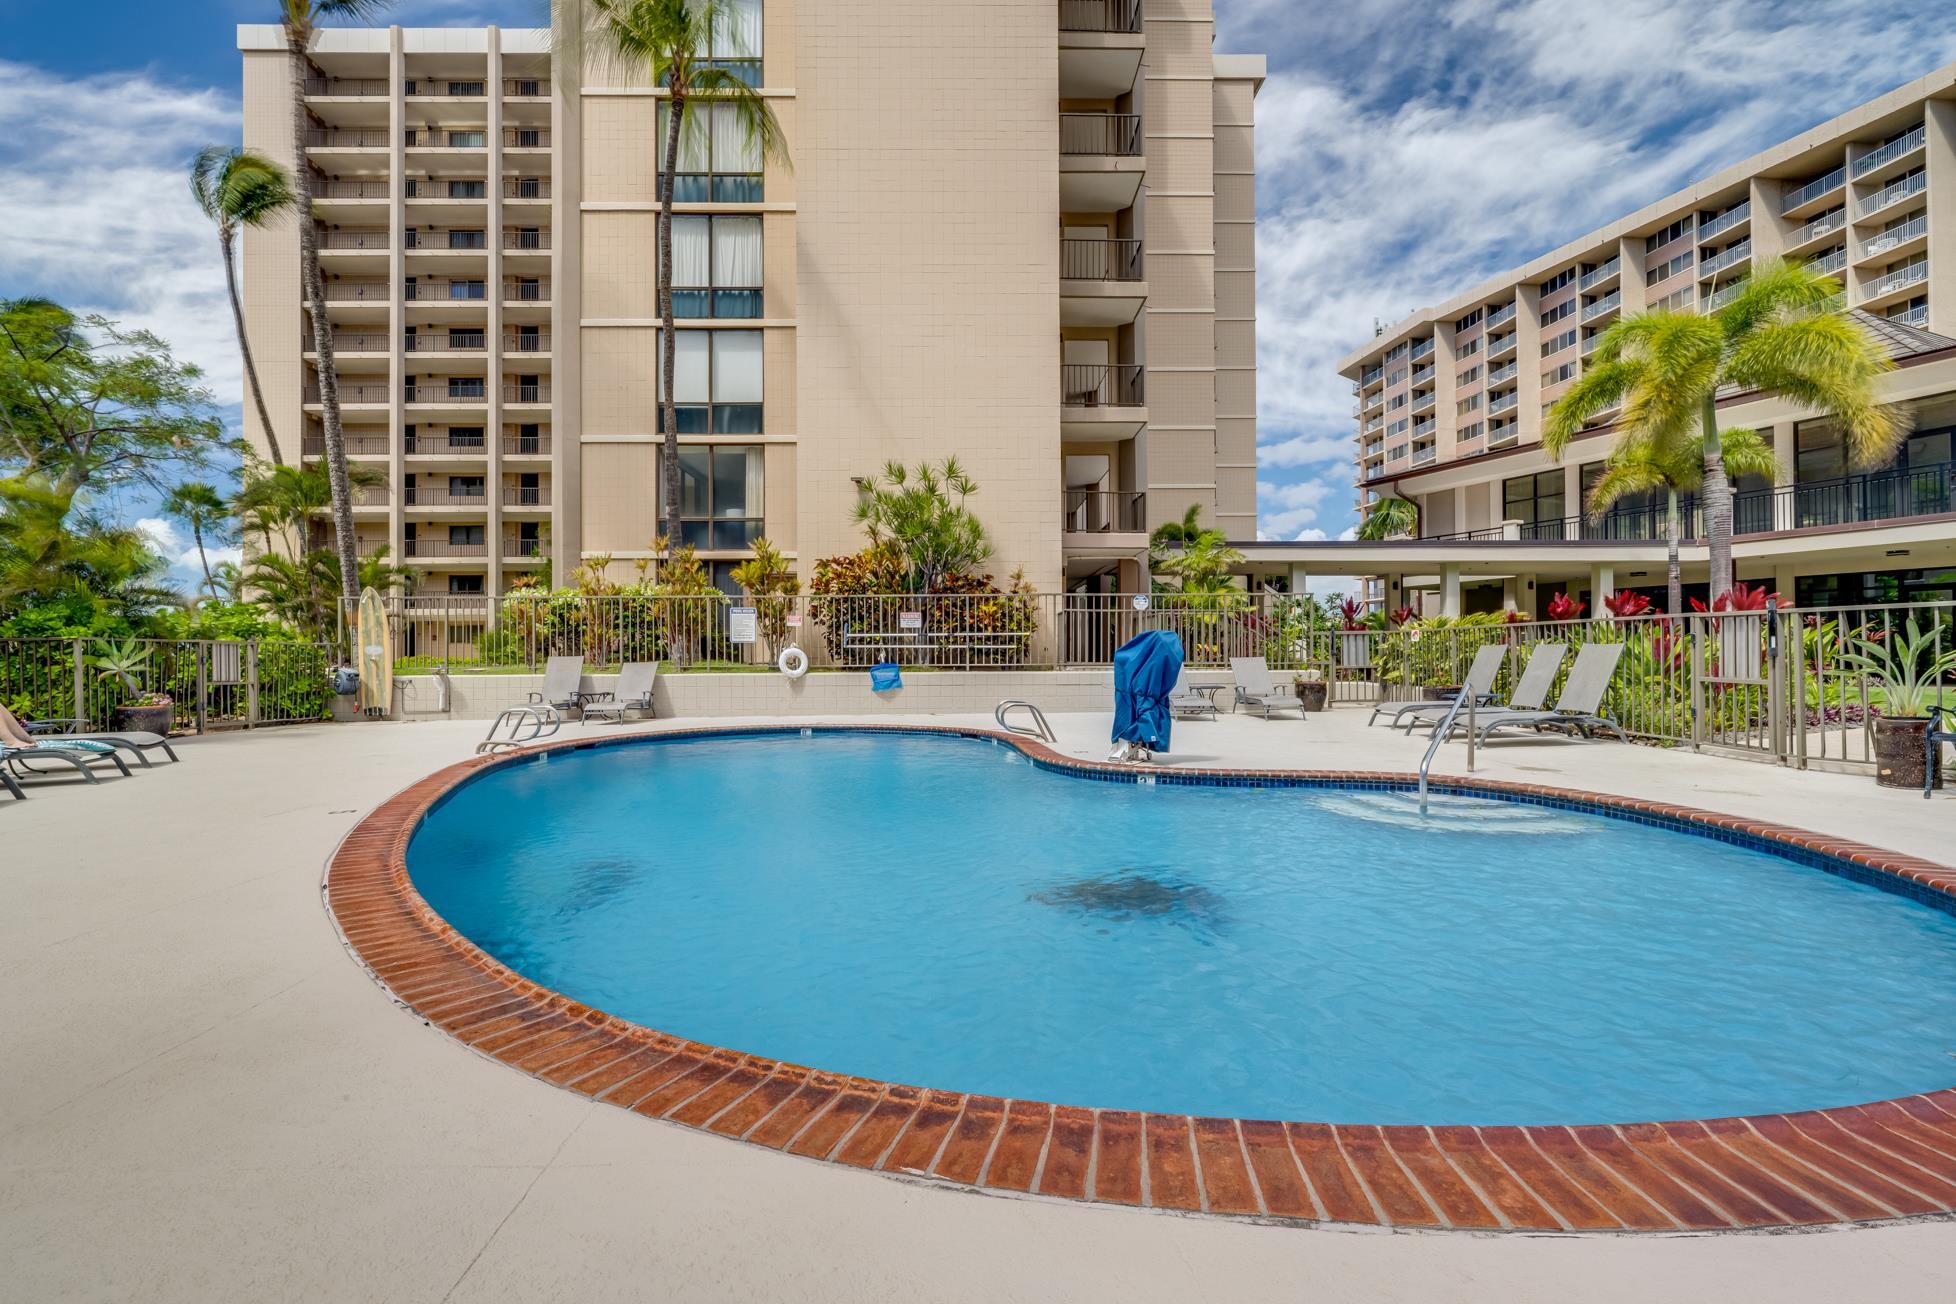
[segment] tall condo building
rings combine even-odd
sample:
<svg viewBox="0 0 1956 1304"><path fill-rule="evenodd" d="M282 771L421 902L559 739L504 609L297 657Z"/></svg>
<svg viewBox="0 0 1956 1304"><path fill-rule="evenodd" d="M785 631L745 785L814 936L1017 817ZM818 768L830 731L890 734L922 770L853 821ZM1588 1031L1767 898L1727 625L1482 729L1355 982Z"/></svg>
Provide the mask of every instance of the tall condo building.
<svg viewBox="0 0 1956 1304"><path fill-rule="evenodd" d="M975 478L1000 577L1018 568L1043 591L1133 592L1146 584L1146 532L1194 505L1232 535L1254 535L1255 429L1253 110L1263 59L1214 54L1210 0L1074 0L1013 0L953 7L924 0L739 0L712 56L766 94L786 132L787 160L763 159L719 107L682 143L673 236L683 533L721 580L766 535L806 574L817 558L859 550L856 483L889 463L958 458ZM519 575L607 558L622 571L651 554L661 515L656 184L664 97L638 72L595 60L577 70L554 65L548 31L496 29L325 29L310 56L305 133L350 458L382 475L358 496L359 540L423 571L423 593L499 593ZM311 458L322 452L317 384L293 226L244 236L247 318L279 436ZM246 146L293 164L291 72L278 28L241 26Z"/></svg>
<svg viewBox="0 0 1956 1304"><path fill-rule="evenodd" d="M1956 597L1951 438L1956 426L1956 66L1952 64L1393 325L1345 357L1340 369L1353 385L1360 512L1390 493L1420 506L1416 538L1316 550L1310 566L1373 575L1374 603L1416 605L1420 591L1437 610L1539 609L1554 590L1598 596L1615 587L1663 593L1664 514L1661 496L1627 498L1599 520L1584 509L1616 430L1608 412L1555 463L1539 447L1544 414L1582 372L1601 334L1620 317L1653 309L1715 311L1737 293L1739 279L1762 258L1799 258L1841 280L1846 304L1897 364L1881 382L1881 397L1906 407L1915 429L1892 467L1852 467L1833 423L1781 396L1729 391L1717 399L1721 424L1757 428L1773 442L1778 482L1741 481L1734 508L1738 575L1805 604ZM1688 494L1684 507L1686 580L1702 589L1706 575L1701 524Z"/></svg>

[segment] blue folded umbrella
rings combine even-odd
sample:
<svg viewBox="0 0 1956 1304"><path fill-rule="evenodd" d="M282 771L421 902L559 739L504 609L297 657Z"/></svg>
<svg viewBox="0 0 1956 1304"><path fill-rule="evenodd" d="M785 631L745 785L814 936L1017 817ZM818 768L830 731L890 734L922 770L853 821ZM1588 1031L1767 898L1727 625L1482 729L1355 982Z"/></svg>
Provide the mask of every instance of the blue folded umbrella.
<svg viewBox="0 0 1956 1304"><path fill-rule="evenodd" d="M1184 650L1178 635L1167 630L1144 631L1123 645L1114 655L1115 707L1112 741L1131 743L1163 754L1169 750L1171 721L1169 699L1184 663Z"/></svg>

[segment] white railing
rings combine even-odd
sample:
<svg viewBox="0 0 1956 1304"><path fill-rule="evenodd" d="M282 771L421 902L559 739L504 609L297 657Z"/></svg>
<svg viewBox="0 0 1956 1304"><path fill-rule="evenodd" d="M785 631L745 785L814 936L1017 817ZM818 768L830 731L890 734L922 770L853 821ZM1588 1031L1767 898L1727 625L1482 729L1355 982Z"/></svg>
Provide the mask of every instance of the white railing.
<svg viewBox="0 0 1956 1304"><path fill-rule="evenodd" d="M1844 185L1846 181L1846 171L1844 165L1782 196L1781 211L1785 213L1812 201Z"/></svg>
<svg viewBox="0 0 1956 1304"><path fill-rule="evenodd" d="M1412 460L1414 465L1422 465L1434 461L1437 456L1437 446L1429 445L1414 450Z"/></svg>
<svg viewBox="0 0 1956 1304"><path fill-rule="evenodd" d="M1788 238L1788 248L1795 248L1840 230L1847 224L1847 213L1842 209L1816 218L1793 231Z"/></svg>
<svg viewBox="0 0 1956 1304"><path fill-rule="evenodd" d="M1490 331L1511 320L1516 316L1517 306L1512 303L1487 315L1484 324L1484 329Z"/></svg>
<svg viewBox="0 0 1956 1304"><path fill-rule="evenodd" d="M1748 219L1750 215L1750 201L1746 200L1700 226L1698 238L1702 242L1708 240Z"/></svg>
<svg viewBox="0 0 1956 1304"><path fill-rule="evenodd" d="M1751 245L1749 239L1732 246L1700 264L1698 274L1702 280L1751 257Z"/></svg>
<svg viewBox="0 0 1956 1304"><path fill-rule="evenodd" d="M1918 172L1905 177L1885 187L1874 194L1859 201L1856 208L1856 217L1864 217L1880 211L1893 204L1923 192L1927 183L1926 173Z"/></svg>
<svg viewBox="0 0 1956 1304"><path fill-rule="evenodd" d="M1853 175L1858 178L1900 157L1923 147L1926 140L1925 125L1921 125L1899 138L1855 160L1852 167Z"/></svg>
<svg viewBox="0 0 1956 1304"><path fill-rule="evenodd" d="M1878 255L1926 234L1928 226L1926 213L1909 220L1903 225L1886 230L1862 242L1860 246L1860 256L1865 257Z"/></svg>
<svg viewBox="0 0 1956 1304"><path fill-rule="evenodd" d="M1929 267L1927 258L1919 258L1906 266L1879 278L1868 287L1868 297L1877 297L1898 291L1928 280Z"/></svg>
<svg viewBox="0 0 1956 1304"><path fill-rule="evenodd" d="M1581 312L1581 320L1586 322L1604 314L1618 307L1621 301L1621 291L1614 291L1593 303L1585 305Z"/></svg>
<svg viewBox="0 0 1956 1304"><path fill-rule="evenodd" d="M1587 290L1620 272L1621 262L1620 255L1611 258L1582 276L1579 282L1579 289Z"/></svg>
<svg viewBox="0 0 1956 1304"><path fill-rule="evenodd" d="M1492 415L1508 411L1516 407L1518 403L1518 392L1512 392L1492 399L1488 405L1488 410Z"/></svg>

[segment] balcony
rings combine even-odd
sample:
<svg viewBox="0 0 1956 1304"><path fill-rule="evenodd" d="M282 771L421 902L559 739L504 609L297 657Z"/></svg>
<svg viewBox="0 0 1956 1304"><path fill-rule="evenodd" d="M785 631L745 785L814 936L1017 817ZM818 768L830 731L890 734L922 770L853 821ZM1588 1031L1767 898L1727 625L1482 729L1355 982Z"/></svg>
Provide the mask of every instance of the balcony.
<svg viewBox="0 0 1956 1304"><path fill-rule="evenodd" d="M1748 260L1751 255L1750 240L1746 239L1722 251L1716 255L1700 262L1698 269L1698 279L1707 279L1716 276L1719 272Z"/></svg>
<svg viewBox="0 0 1956 1304"><path fill-rule="evenodd" d="M454 489L444 486L406 485L403 491L403 505L418 507L461 507L482 510L486 508L487 498L484 488L478 481L473 489Z"/></svg>
<svg viewBox="0 0 1956 1304"><path fill-rule="evenodd" d="M1617 310L1621 303L1621 291L1613 291L1596 301L1584 305L1580 313L1580 319L1585 323Z"/></svg>
<svg viewBox="0 0 1956 1304"><path fill-rule="evenodd" d="M505 127L502 132L502 144L505 150L549 149L551 144L551 133L540 128L520 127Z"/></svg>
<svg viewBox="0 0 1956 1304"><path fill-rule="evenodd" d="M1870 283L1866 289L1863 302L1869 301L1895 294L1927 282L1929 275L1929 263L1925 256L1916 260L1904 267L1891 272Z"/></svg>
<svg viewBox="0 0 1956 1304"><path fill-rule="evenodd" d="M1146 530L1146 494L1138 491L1068 490L1063 491L1062 512L1062 533L1078 535L1114 535L1121 534L1138 536L1134 546L1144 545Z"/></svg>
<svg viewBox="0 0 1956 1304"><path fill-rule="evenodd" d="M1750 217L1750 201L1746 200L1700 225L1698 229L1698 239L1700 243L1706 243L1748 221Z"/></svg>
<svg viewBox="0 0 1956 1304"><path fill-rule="evenodd" d="M1436 395L1432 392L1414 396L1411 406L1412 412L1417 413L1428 411L1434 408L1436 403Z"/></svg>
<svg viewBox="0 0 1956 1304"><path fill-rule="evenodd" d="M550 231L544 229L530 228L504 230L502 237L504 251L523 252L531 251L546 252L551 249Z"/></svg>
<svg viewBox="0 0 1956 1304"><path fill-rule="evenodd" d="M330 303L372 303L384 307L390 304L394 296L393 283L386 281L336 281L328 281L325 287L325 298Z"/></svg>
<svg viewBox="0 0 1956 1304"><path fill-rule="evenodd" d="M1920 328L1926 328L1928 323L1927 304L1919 304L1886 313L1886 320Z"/></svg>
<svg viewBox="0 0 1956 1304"><path fill-rule="evenodd" d="M1427 418L1414 423L1410 432L1413 439L1418 440L1432 435L1436 432L1437 424L1436 418Z"/></svg>
<svg viewBox="0 0 1956 1304"><path fill-rule="evenodd" d="M389 337L384 333L335 332L330 336L335 356L365 354L385 354L389 352ZM316 353L315 339L307 329L302 334L304 352L309 354Z"/></svg>
<svg viewBox="0 0 1956 1304"><path fill-rule="evenodd" d="M1059 0L1059 96L1068 100L1106 100L1130 93L1135 85L1144 45L1141 0Z"/></svg>
<svg viewBox="0 0 1956 1304"><path fill-rule="evenodd" d="M1874 194L1858 201L1855 208L1856 221L1876 214L1895 204L1924 192L1927 184L1926 172L1917 172L1887 185Z"/></svg>
<svg viewBox="0 0 1956 1304"><path fill-rule="evenodd" d="M1518 337L1518 331L1510 331L1501 336L1489 338L1487 346L1487 355L1490 361L1508 354L1515 350Z"/></svg>
<svg viewBox="0 0 1956 1304"><path fill-rule="evenodd" d="M343 434L342 444L347 457L384 457L390 454L390 441L386 435L365 435ZM301 457L323 457L325 453L325 442L323 433L306 433L301 440Z"/></svg>
<svg viewBox="0 0 1956 1304"><path fill-rule="evenodd" d="M525 434L511 427L504 434L502 444L504 457L548 457L551 453L551 439L547 433Z"/></svg>
<svg viewBox="0 0 1956 1304"><path fill-rule="evenodd" d="M342 407L359 406L386 406L391 400L390 387L384 384L350 384L343 382L338 385L338 400ZM306 404L323 404L322 392L316 381L309 381L302 386L302 401Z"/></svg>
<svg viewBox="0 0 1956 1304"><path fill-rule="evenodd" d="M1498 414L1513 410L1517 405L1519 400L1518 391L1495 397L1488 402L1487 409L1490 414Z"/></svg>
<svg viewBox="0 0 1956 1304"><path fill-rule="evenodd" d="M1431 463L1437 459L1437 445L1428 445L1427 446L1415 448L1412 454L1412 462L1415 467Z"/></svg>
<svg viewBox="0 0 1956 1304"><path fill-rule="evenodd" d="M1581 338L1579 349L1579 356L1586 357L1593 353L1601 339L1601 334L1593 334Z"/></svg>
<svg viewBox="0 0 1956 1304"><path fill-rule="evenodd" d="M478 428L459 427L440 433L417 433L405 439L405 455L421 458L441 458L449 460L479 463L486 457L486 440Z"/></svg>
<svg viewBox="0 0 1956 1304"><path fill-rule="evenodd" d="M1788 192L1783 193L1781 199L1781 216L1792 216L1826 198L1846 184L1846 170L1841 166Z"/></svg>
<svg viewBox="0 0 1956 1304"><path fill-rule="evenodd" d="M384 229L344 229L319 232L318 247L322 252L349 252L385 255L391 252L392 244L389 232Z"/></svg>
<svg viewBox="0 0 1956 1304"><path fill-rule="evenodd" d="M357 98L361 99L384 98L389 94L390 83L385 79L353 79L316 76L305 78L304 92L308 97L325 98Z"/></svg>
<svg viewBox="0 0 1956 1304"><path fill-rule="evenodd" d="M486 98L486 89L484 81L478 78L470 79L448 79L437 77L420 77L406 81L405 94L408 98L477 99Z"/></svg>
<svg viewBox="0 0 1956 1304"><path fill-rule="evenodd" d="M307 150L351 150L388 149L392 143L390 133L382 129L309 128L305 131Z"/></svg>
<svg viewBox="0 0 1956 1304"><path fill-rule="evenodd" d="M1062 394L1062 436L1070 438L1126 439L1138 433L1146 422L1144 367L1137 364L1065 364L1061 364Z"/></svg>
<svg viewBox="0 0 1956 1304"><path fill-rule="evenodd" d="M1061 113L1060 118L1060 209L1072 212L1114 212L1133 205L1145 168L1141 145L1140 115L1128 113Z"/></svg>
<svg viewBox="0 0 1956 1304"><path fill-rule="evenodd" d="M1928 228L1927 215L1924 213L1899 226L1887 229L1875 236L1861 242L1856 259L1857 263L1880 257L1891 258L1898 256L1906 247L1926 238Z"/></svg>
<svg viewBox="0 0 1956 1304"><path fill-rule="evenodd" d="M548 79L540 78L503 78L502 83L502 92L505 99L547 99L550 92Z"/></svg>
<svg viewBox="0 0 1956 1304"><path fill-rule="evenodd" d="M365 180L315 179L313 186L314 198L322 200L386 200L390 198L389 182L385 180Z"/></svg>
<svg viewBox="0 0 1956 1304"><path fill-rule="evenodd" d="M403 340L404 353L482 353L486 351L485 331L479 329L425 333L418 331L405 336Z"/></svg>
<svg viewBox="0 0 1956 1304"><path fill-rule="evenodd" d="M1417 362L1431 355L1435 348L1435 341L1432 336L1415 342L1411 349L1409 357L1412 362Z"/></svg>
<svg viewBox="0 0 1956 1304"><path fill-rule="evenodd" d="M547 200L552 196L549 178L533 177L521 177L519 178L505 178L502 185L503 198L521 200Z"/></svg>
<svg viewBox="0 0 1956 1304"><path fill-rule="evenodd" d="M404 541L404 557L415 560L485 558L487 554L487 543L451 542L445 539L429 539L411 538Z"/></svg>
<svg viewBox="0 0 1956 1304"><path fill-rule="evenodd" d="M1592 289L1619 275L1621 268L1621 256L1615 256L1586 273L1579 279L1579 289L1585 291Z"/></svg>
<svg viewBox="0 0 1956 1304"><path fill-rule="evenodd" d="M1511 303L1488 314L1484 321L1484 330L1490 332L1514 319L1517 311L1517 304Z"/></svg>
<svg viewBox="0 0 1956 1304"><path fill-rule="evenodd" d="M1519 433L1518 422L1511 422L1505 425L1497 427L1490 424L1487 433L1487 450L1492 450L1510 446L1517 441Z"/></svg>
<svg viewBox="0 0 1956 1304"><path fill-rule="evenodd" d="M1141 241L1130 239L1093 239L1067 238L1060 240L1061 320L1065 326L1117 326L1132 323L1146 301Z"/></svg>
<svg viewBox="0 0 1956 1304"><path fill-rule="evenodd" d="M403 387L403 399L406 404L429 406L476 407L485 406L487 402L486 388L477 377L475 384L452 385L440 384L417 385L410 383Z"/></svg>
<svg viewBox="0 0 1956 1304"><path fill-rule="evenodd" d="M546 404L551 402L550 384L540 383L507 383L502 388L503 402L507 404Z"/></svg>
<svg viewBox="0 0 1956 1304"><path fill-rule="evenodd" d="M1435 365L1430 364L1424 367L1416 369L1411 373L1410 384L1416 388L1432 381L1436 373Z"/></svg>
<svg viewBox="0 0 1956 1304"><path fill-rule="evenodd" d="M507 507L549 507L551 500L550 487L546 485L534 486L505 485L502 492L502 504Z"/></svg>
<svg viewBox="0 0 1956 1304"><path fill-rule="evenodd" d="M548 557L547 544L539 537L525 537L519 534L504 534L503 539L503 556L506 561L536 561Z"/></svg>
<svg viewBox="0 0 1956 1304"><path fill-rule="evenodd" d="M1926 141L1926 124L1917 127L1903 136L1861 156L1852 163L1852 175L1857 181L1869 179L1891 165L1898 163L1923 148Z"/></svg>
<svg viewBox="0 0 1956 1304"><path fill-rule="evenodd" d="M506 303L549 303L551 298L550 281L546 278L527 278L523 279L508 279L503 282L503 298Z"/></svg>
<svg viewBox="0 0 1956 1304"><path fill-rule="evenodd" d="M502 338L502 345L504 353L548 355L552 350L551 335L547 330L532 333L516 332L505 332Z"/></svg>
<svg viewBox="0 0 1956 1304"><path fill-rule="evenodd" d="M1807 263L1811 270L1820 275L1835 275L1844 270L1847 264L1847 255L1844 247L1839 247ZM1729 301L1730 291L1734 291L1739 287L1730 287L1713 296L1711 307L1715 308L1725 301ZM1721 300L1719 296L1728 296Z"/></svg>
<svg viewBox="0 0 1956 1304"><path fill-rule="evenodd" d="M1484 379L1487 387L1492 388L1516 377L1518 373L1518 360L1489 371Z"/></svg>

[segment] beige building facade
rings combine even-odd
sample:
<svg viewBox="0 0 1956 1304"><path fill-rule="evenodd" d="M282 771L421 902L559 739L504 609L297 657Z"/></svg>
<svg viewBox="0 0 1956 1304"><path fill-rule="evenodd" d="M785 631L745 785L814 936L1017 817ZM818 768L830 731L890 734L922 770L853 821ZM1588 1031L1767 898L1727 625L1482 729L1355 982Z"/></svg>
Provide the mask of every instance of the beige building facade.
<svg viewBox="0 0 1956 1304"><path fill-rule="evenodd" d="M763 91L784 128L788 158L765 159L714 109L681 147L674 230L683 534L721 579L766 535L805 577L818 558L860 550L856 483L887 463L959 458L980 487L971 504L991 533L996 577L1020 570L1041 590L1133 591L1145 585L1147 530L1194 507L1234 536L1255 534L1254 105L1262 58L1215 55L1209 0L1069 0L1019 0L949 9L925 0L744 0L712 55ZM541 29L325 29L313 51L306 126L350 457L385 480L359 497L359 539L424 573L421 593L499 593L522 575L609 559L618 574L651 555L660 524L656 182L663 97L638 73L594 59L567 76ZM317 457L321 434L293 229L247 232L243 252L248 322L281 440ZM241 27L247 147L291 161L289 68L277 28Z"/></svg>
<svg viewBox="0 0 1956 1304"><path fill-rule="evenodd" d="M1655 499L1626 499L1599 521L1586 514L1586 500L1616 431L1607 413L1554 462L1539 446L1544 415L1580 373L1603 331L1622 316L1658 308L1715 311L1755 262L1781 256L1804 260L1841 280L1846 304L1897 363L1881 394L1907 411L1915 430L1891 467L1850 466L1833 425L1777 395L1721 394L1720 422L1757 428L1773 441L1776 481L1741 482L1735 506L1739 576L1810 604L1956 596L1951 434L1956 428L1956 65L1952 64L1387 328L1340 363L1353 388L1360 514L1390 494L1420 506L1417 538L1393 542L1383 567L1368 547L1317 549L1310 566L1376 576L1367 593L1375 606L1428 605L1437 610L1539 609L1556 590L1598 598L1616 587L1662 592L1664 513ZM1703 546L1686 546L1686 584L1705 584ZM1695 541L1702 527L1687 497L1683 529Z"/></svg>

